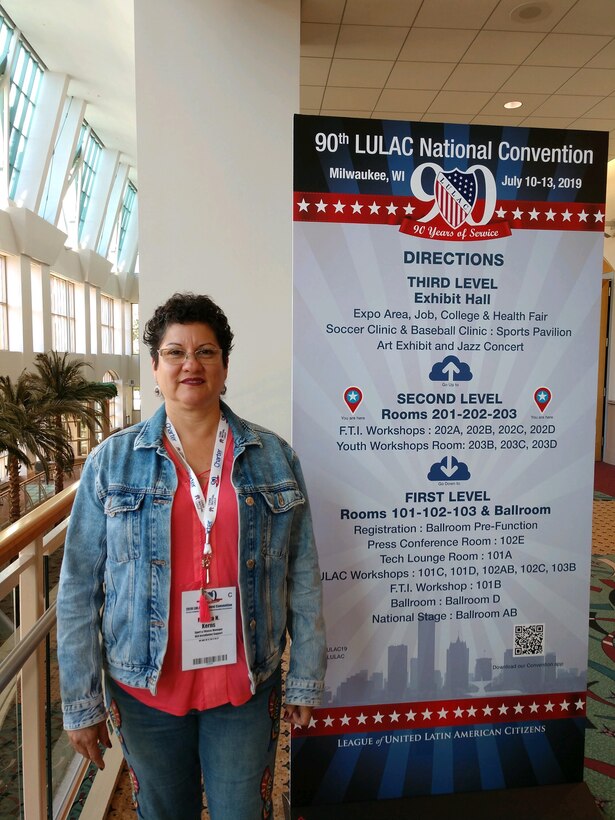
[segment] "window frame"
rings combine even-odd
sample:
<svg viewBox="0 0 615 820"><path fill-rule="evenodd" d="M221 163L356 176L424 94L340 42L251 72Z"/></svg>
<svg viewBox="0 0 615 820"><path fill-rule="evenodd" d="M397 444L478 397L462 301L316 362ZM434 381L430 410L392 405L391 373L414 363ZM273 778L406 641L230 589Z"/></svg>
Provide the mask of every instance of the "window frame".
<svg viewBox="0 0 615 820"><path fill-rule="evenodd" d="M0 253L0 350L10 350L9 310L8 292L7 261L5 256Z"/></svg>
<svg viewBox="0 0 615 820"><path fill-rule="evenodd" d="M75 308L76 302L75 283L54 274L50 274L50 308L52 345L53 349L61 352L76 353L76 312ZM55 308L64 308L63 313Z"/></svg>
<svg viewBox="0 0 615 820"><path fill-rule="evenodd" d="M115 350L115 306L113 298L102 293L100 298L101 310L101 316L100 320L101 332L101 354L114 354Z"/></svg>
<svg viewBox="0 0 615 820"><path fill-rule="evenodd" d="M25 149L43 75L44 67L25 40L20 37L13 69L10 80L9 95L9 120L10 124L8 142L9 181L9 198L14 199L21 170Z"/></svg>

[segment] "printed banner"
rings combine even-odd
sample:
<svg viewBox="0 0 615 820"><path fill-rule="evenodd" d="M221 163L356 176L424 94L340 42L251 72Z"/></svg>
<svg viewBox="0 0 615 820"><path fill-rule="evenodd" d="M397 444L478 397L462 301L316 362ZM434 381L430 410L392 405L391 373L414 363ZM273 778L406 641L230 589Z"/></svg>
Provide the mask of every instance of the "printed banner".
<svg viewBox="0 0 615 820"><path fill-rule="evenodd" d="M329 658L326 699L307 729L292 731L291 801L298 806L566 782L582 778L598 333L608 135L596 132L436 124L298 116L295 122L293 443L300 455L310 493L323 579Z"/></svg>

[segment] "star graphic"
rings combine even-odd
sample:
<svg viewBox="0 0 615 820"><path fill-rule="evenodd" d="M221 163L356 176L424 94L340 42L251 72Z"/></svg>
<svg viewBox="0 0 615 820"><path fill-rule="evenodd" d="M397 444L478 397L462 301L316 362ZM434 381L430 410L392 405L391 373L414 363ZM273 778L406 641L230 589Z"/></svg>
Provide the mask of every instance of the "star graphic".
<svg viewBox="0 0 615 820"><path fill-rule="evenodd" d="M362 712L358 717L357 715L357 720L359 724L365 724L367 719L367 715L366 717Z"/></svg>
<svg viewBox="0 0 615 820"><path fill-rule="evenodd" d="M312 717L311 717L308 725L308 729L309 727L310 729L315 727L317 723L317 720Z"/></svg>
<svg viewBox="0 0 615 820"><path fill-rule="evenodd" d="M359 398L359 394L355 391L351 391L347 393L346 397L348 402L353 403L358 402Z"/></svg>
<svg viewBox="0 0 615 820"><path fill-rule="evenodd" d="M500 208L495 211L497 217L502 219L505 217L506 211L506 210L500 207Z"/></svg>
<svg viewBox="0 0 615 820"><path fill-rule="evenodd" d="M584 209L578 213L579 221L581 221L586 222L589 215Z"/></svg>
<svg viewBox="0 0 615 820"><path fill-rule="evenodd" d="M492 711L492 707L491 707L487 704L484 708L483 706L483 711L484 715L486 715L490 716L493 710Z"/></svg>
<svg viewBox="0 0 615 820"><path fill-rule="evenodd" d="M565 221L570 221L572 214L567 208L562 214L564 222Z"/></svg>
<svg viewBox="0 0 615 820"><path fill-rule="evenodd" d="M352 204L353 213L361 213L362 208L363 206L357 201L356 200L354 204Z"/></svg>
<svg viewBox="0 0 615 820"><path fill-rule="evenodd" d="M425 720L429 720L431 718L432 712L428 709L427 709L423 711L423 717Z"/></svg>
<svg viewBox="0 0 615 820"><path fill-rule="evenodd" d="M309 207L309 203L305 201L303 197L302 201L298 202L299 209L300 213L302 211L307 211L308 207Z"/></svg>
<svg viewBox="0 0 615 820"><path fill-rule="evenodd" d="M549 701L545 704L545 708L547 712L552 712L554 707L554 704L550 701Z"/></svg>
<svg viewBox="0 0 615 820"><path fill-rule="evenodd" d="M326 727L330 727L333 725L334 719L329 715L323 720L324 724Z"/></svg>
<svg viewBox="0 0 615 820"><path fill-rule="evenodd" d="M535 206L532 210L533 211L528 212L531 219L533 220L537 220L540 213L536 210Z"/></svg>
<svg viewBox="0 0 615 820"><path fill-rule="evenodd" d="M516 714L521 714L523 710L524 707L519 703L516 704L514 708Z"/></svg>
<svg viewBox="0 0 615 820"><path fill-rule="evenodd" d="M335 212L338 213L343 212L344 208L345 208L345 204L338 200L338 202L334 204Z"/></svg>
<svg viewBox="0 0 615 820"><path fill-rule="evenodd" d="M327 205L322 199L317 203L316 204L317 208L317 212L325 212L326 210Z"/></svg>
<svg viewBox="0 0 615 820"><path fill-rule="evenodd" d="M552 221L553 221L555 216L555 212L551 209L547 212L546 211L547 220Z"/></svg>
<svg viewBox="0 0 615 820"><path fill-rule="evenodd" d="M466 710L469 717L473 717L475 716L477 711L475 707L471 706L470 708Z"/></svg>
<svg viewBox="0 0 615 820"><path fill-rule="evenodd" d="M405 206L404 210L406 215L410 215L413 213L414 209L414 207L409 203Z"/></svg>
<svg viewBox="0 0 615 820"><path fill-rule="evenodd" d="M535 713L538 711L539 706L534 701L531 705L530 703L530 712Z"/></svg>
<svg viewBox="0 0 615 820"><path fill-rule="evenodd" d="M374 716L374 722L377 723L382 723L382 722L384 715L383 715L378 712Z"/></svg>
<svg viewBox="0 0 615 820"><path fill-rule="evenodd" d="M537 395L537 400L541 403L546 402L548 399L548 394L544 391L540 391Z"/></svg>
<svg viewBox="0 0 615 820"><path fill-rule="evenodd" d="M395 215L398 208L392 202L387 206L387 210L390 215Z"/></svg>
<svg viewBox="0 0 615 820"><path fill-rule="evenodd" d="M374 201L369 207L370 209L370 213L372 214L376 214L380 211L380 206Z"/></svg>
<svg viewBox="0 0 615 820"><path fill-rule="evenodd" d="M570 706L570 704L566 701L565 700L561 702L560 707L563 711L568 711Z"/></svg>
<svg viewBox="0 0 615 820"><path fill-rule="evenodd" d="M401 715L394 710L394 712L389 715L389 719L393 722L397 722L400 716Z"/></svg>
<svg viewBox="0 0 615 820"><path fill-rule="evenodd" d="M463 708L462 710L459 706L454 710L454 714L457 719L458 717L458 719L463 717Z"/></svg>
<svg viewBox="0 0 615 820"><path fill-rule="evenodd" d="M342 725L345 726L349 725L350 721L350 717L345 714L340 720Z"/></svg>
<svg viewBox="0 0 615 820"><path fill-rule="evenodd" d="M509 707L504 704L501 704L499 707L499 713L500 715L504 715L507 714L508 710Z"/></svg>
<svg viewBox="0 0 615 820"><path fill-rule="evenodd" d="M448 712L446 709L442 708L438 713L438 715L441 719L445 719L448 713Z"/></svg>
<svg viewBox="0 0 615 820"><path fill-rule="evenodd" d="M513 218L515 219L519 219L523 216L523 212L517 207L512 213Z"/></svg>
<svg viewBox="0 0 615 820"><path fill-rule="evenodd" d="M594 216L595 217L595 221L598 222L603 221L604 217L604 213L603 215L602 212L598 211Z"/></svg>
<svg viewBox="0 0 615 820"><path fill-rule="evenodd" d="M578 710L582 710L584 708L585 704L585 703L580 697L579 700L574 704L575 706Z"/></svg>
<svg viewBox="0 0 615 820"><path fill-rule="evenodd" d="M412 721L415 720L416 714L414 711L411 710L406 713L406 718L408 721Z"/></svg>

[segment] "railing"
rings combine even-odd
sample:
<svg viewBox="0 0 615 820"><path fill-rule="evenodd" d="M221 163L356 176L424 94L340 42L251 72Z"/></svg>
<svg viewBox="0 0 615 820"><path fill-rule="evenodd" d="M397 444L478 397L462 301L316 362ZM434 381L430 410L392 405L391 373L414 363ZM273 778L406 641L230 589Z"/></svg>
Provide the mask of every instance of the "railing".
<svg viewBox="0 0 615 820"><path fill-rule="evenodd" d="M45 475L42 471L30 476L20 482L20 509L26 513L32 510L53 496L55 492L54 482L46 479ZM9 522L10 507L9 490L6 488L0 491L0 529L7 526ZM66 475L65 484L71 483L79 479L85 458L76 459L71 473Z"/></svg>
<svg viewBox="0 0 615 820"><path fill-rule="evenodd" d="M68 520L78 485L77 482L0 532L0 599L0 755L13 745L8 762L0 760L0 817L4 820L15 817L27 820L62 820L67 817L88 768L88 762L73 752L61 727L57 669L55 658L55 600L59 570ZM82 820L96 820L104 817L121 765L119 743L105 753L105 770L97 774L81 813ZM12 623L16 629L9 633Z"/></svg>

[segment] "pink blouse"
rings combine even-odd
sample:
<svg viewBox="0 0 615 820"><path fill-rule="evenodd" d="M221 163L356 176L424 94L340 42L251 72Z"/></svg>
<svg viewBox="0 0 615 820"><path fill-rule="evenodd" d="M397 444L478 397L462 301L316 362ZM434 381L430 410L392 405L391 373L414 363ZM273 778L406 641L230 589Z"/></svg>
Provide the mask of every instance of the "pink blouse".
<svg viewBox="0 0 615 820"><path fill-rule="evenodd" d="M168 643L155 697L146 689L117 684L142 703L170 714L183 715L192 709L203 710L229 703L237 706L247 702L251 696L250 683L242 636L240 605L238 595L236 605L237 661L233 664L185 671L181 670L181 597L183 591L198 590L202 585L202 568L201 563L204 538L204 529L196 513L189 488L189 476L170 443L165 438L165 447L176 467L178 482L171 513L171 583ZM234 586L238 590L238 515L236 494L231 482L233 455L233 437L229 430L221 479L217 516L211 532L212 560L210 567L210 587ZM198 476L203 486L209 477L209 470Z"/></svg>

